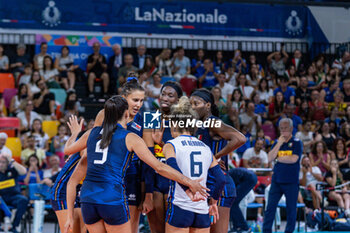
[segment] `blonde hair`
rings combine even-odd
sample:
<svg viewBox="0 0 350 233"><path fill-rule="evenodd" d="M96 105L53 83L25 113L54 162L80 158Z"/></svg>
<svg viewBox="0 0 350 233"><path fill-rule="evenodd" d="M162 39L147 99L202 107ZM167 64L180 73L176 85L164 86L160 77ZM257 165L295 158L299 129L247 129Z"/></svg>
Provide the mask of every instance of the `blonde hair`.
<svg viewBox="0 0 350 233"><path fill-rule="evenodd" d="M192 121L193 119L197 120L198 119L198 115L196 111L192 109L191 104L188 97L186 96L182 96L179 100L177 104L173 105L172 104L171 111L171 118L170 116L171 121L182 121L187 120ZM190 127L186 127L186 123L185 126L180 128L181 127L177 127L177 128L180 132L189 131L193 135L196 129L197 128Z"/></svg>

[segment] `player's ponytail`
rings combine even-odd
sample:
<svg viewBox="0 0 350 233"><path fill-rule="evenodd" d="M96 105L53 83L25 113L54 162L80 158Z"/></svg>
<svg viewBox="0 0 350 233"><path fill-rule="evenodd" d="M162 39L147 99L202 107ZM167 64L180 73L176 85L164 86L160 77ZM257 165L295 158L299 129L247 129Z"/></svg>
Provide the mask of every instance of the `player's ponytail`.
<svg viewBox="0 0 350 233"><path fill-rule="evenodd" d="M141 91L145 91L144 89L139 83L136 77L128 77L127 80L127 82L123 85L121 93L122 96L126 97L132 93L133 91L137 90Z"/></svg>
<svg viewBox="0 0 350 233"><path fill-rule="evenodd" d="M103 129L102 136L100 144L100 148L103 149L109 146L110 143L112 139L113 134L116 129L118 120L121 120L124 114L128 109L128 104L127 102L122 96L116 95L107 100L104 106L104 116L105 114L103 125Z"/></svg>
<svg viewBox="0 0 350 233"><path fill-rule="evenodd" d="M179 102L171 107L171 121L191 121L194 119L198 119L198 115L196 111L192 109L191 104L188 97L186 96L182 96L179 100ZM187 127L185 123L183 127L176 129L182 132L187 131L191 133L193 135L196 129L193 127Z"/></svg>

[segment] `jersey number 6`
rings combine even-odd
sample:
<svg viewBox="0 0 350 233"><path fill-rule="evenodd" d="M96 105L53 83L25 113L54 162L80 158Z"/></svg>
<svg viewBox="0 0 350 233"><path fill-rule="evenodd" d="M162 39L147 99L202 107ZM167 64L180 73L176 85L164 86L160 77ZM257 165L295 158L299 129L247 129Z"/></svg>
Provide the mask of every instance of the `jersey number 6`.
<svg viewBox="0 0 350 233"><path fill-rule="evenodd" d="M190 157L191 173L191 177L200 177L202 173L202 162L196 162L194 159L195 155L201 155L201 152L199 151L193 151L192 153L191 151Z"/></svg>
<svg viewBox="0 0 350 233"><path fill-rule="evenodd" d="M98 153L102 153L103 155L101 160L94 160L94 164L100 164L100 165L105 163L107 159L108 149L108 147L107 147L103 149L100 148L100 144L101 140L100 140L96 143L96 147L95 152Z"/></svg>

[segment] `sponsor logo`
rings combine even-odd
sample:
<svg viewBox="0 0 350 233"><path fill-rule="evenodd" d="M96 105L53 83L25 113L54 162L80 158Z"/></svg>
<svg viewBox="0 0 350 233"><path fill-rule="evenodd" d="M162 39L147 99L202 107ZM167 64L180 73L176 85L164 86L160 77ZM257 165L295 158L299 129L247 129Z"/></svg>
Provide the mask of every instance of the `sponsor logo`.
<svg viewBox="0 0 350 233"><path fill-rule="evenodd" d="M129 194L128 200L132 201L136 201L136 195L134 194Z"/></svg>
<svg viewBox="0 0 350 233"><path fill-rule="evenodd" d="M303 30L302 29L303 24L302 23L301 19L297 16L297 12L293 10L292 12L291 10L291 14L288 18L285 23L286 29L285 31L290 35L295 36L301 34Z"/></svg>
<svg viewBox="0 0 350 233"><path fill-rule="evenodd" d="M43 17L42 23L47 26L52 27L56 26L61 23L60 21L61 15L60 11L58 9L55 5L56 5L55 1L50 1L49 0L48 5L42 12L42 19Z"/></svg>
<svg viewBox="0 0 350 233"><path fill-rule="evenodd" d="M161 127L161 114L158 109L156 112L144 112L144 128L147 129L160 129Z"/></svg>

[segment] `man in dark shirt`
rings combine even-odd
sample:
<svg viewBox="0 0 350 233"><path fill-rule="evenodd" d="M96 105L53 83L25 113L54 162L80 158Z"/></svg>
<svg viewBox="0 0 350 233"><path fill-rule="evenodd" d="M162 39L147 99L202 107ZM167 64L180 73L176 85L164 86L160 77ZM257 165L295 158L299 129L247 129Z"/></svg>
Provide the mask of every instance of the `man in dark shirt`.
<svg viewBox="0 0 350 233"><path fill-rule="evenodd" d="M36 83L40 90L41 91L33 96L34 108L35 106L34 111L41 115L41 116L43 120L56 120L55 111L55 96L53 93L49 92L49 90L46 85L45 81L44 81L40 78Z"/></svg>
<svg viewBox="0 0 350 233"><path fill-rule="evenodd" d="M108 67L108 71L110 78L111 86L110 84L110 89L111 93L115 94L116 92L116 88L118 88L117 84L118 76L119 69L122 65L123 58L122 57L121 48L119 44L115 44L112 46L113 52L114 50L114 55L109 58Z"/></svg>
<svg viewBox="0 0 350 233"><path fill-rule="evenodd" d="M137 48L137 55L134 57L133 61L133 65L139 69L143 69L146 56L147 56L146 54L146 50L147 50L145 46L146 45L139 45Z"/></svg>
<svg viewBox="0 0 350 233"><path fill-rule="evenodd" d="M307 100L305 101L310 101L311 99L311 91L312 90L308 89L308 81L306 77L304 76L303 75L300 79L300 85L296 90L295 92L296 96L296 102L299 106L301 102Z"/></svg>
<svg viewBox="0 0 350 233"><path fill-rule="evenodd" d="M108 94L109 80L109 76L107 72L107 66L106 59L100 52L100 44L96 41L93 45L93 49L94 53L89 56L88 59L87 63L88 79L88 84L89 96L90 98L94 98L93 90L94 88L94 83L97 78L101 79L103 83L103 88L104 98L108 97L107 92Z"/></svg>
<svg viewBox="0 0 350 233"><path fill-rule="evenodd" d="M13 73L16 74L20 74L24 73L24 71L25 65L30 63L31 62L30 58L28 54L26 54L26 46L23 44L18 44L17 48L17 52L15 56L11 59L10 60L10 68L11 68Z"/></svg>
<svg viewBox="0 0 350 233"><path fill-rule="evenodd" d="M3 199L6 204L14 207L17 209L14 220L12 224L12 232L16 233L19 232L15 229L19 226L21 220L27 209L28 202L28 198L20 194L21 190L18 181L18 176L26 174L26 168L12 159L11 160L11 156L2 154L0 156L0 195Z"/></svg>

